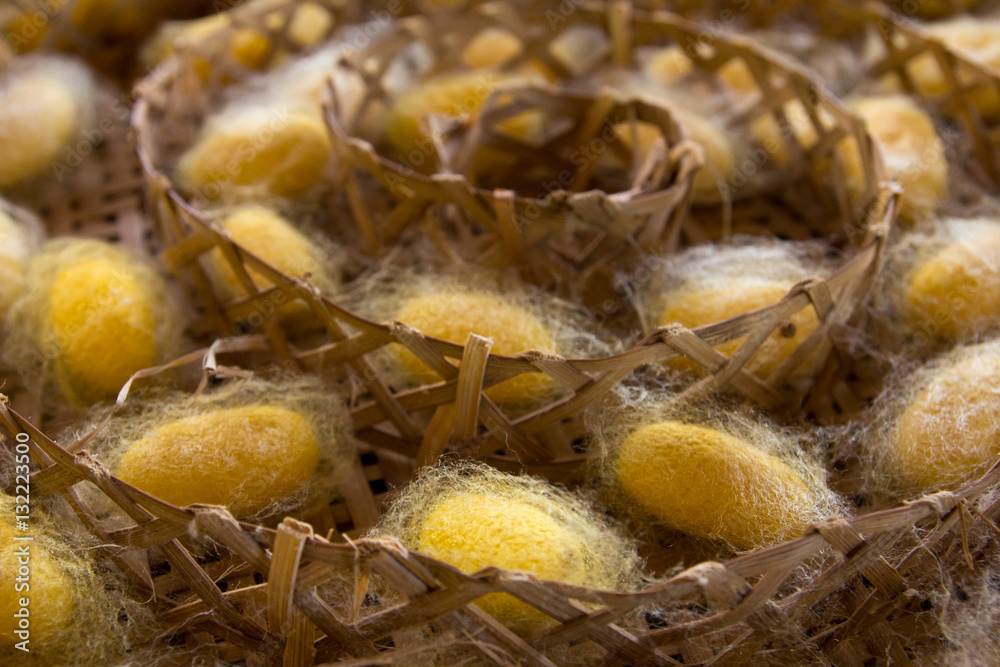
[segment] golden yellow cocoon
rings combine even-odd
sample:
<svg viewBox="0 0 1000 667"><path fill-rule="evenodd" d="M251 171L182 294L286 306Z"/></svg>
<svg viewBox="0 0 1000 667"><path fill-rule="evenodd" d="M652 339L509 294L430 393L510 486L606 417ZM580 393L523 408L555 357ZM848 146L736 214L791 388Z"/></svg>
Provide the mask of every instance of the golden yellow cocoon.
<svg viewBox="0 0 1000 667"><path fill-rule="evenodd" d="M631 433L622 445L616 463L617 480L625 492L644 509L666 525L694 536L723 540L738 548L753 548L798 537L817 515L818 501L801 476L782 460L728 434L712 429L675 421L665 421L644 426Z"/></svg>
<svg viewBox="0 0 1000 667"><path fill-rule="evenodd" d="M579 585L586 582L585 547L580 537L545 512L529 503L497 494L475 493L459 493L445 499L430 511L423 521L418 538L418 550L454 566L466 573L473 573L489 566L527 572L541 579ZM549 617L510 595L495 592L476 601L477 605L516 632L523 634L552 622Z"/></svg>
<svg viewBox="0 0 1000 667"><path fill-rule="evenodd" d="M700 204L713 204L721 201L721 190L732 175L735 165L735 158L732 145L724 130L714 122L691 111L677 107L672 107L671 112L687 137L703 148L705 163L694 176L692 183L693 201Z"/></svg>
<svg viewBox="0 0 1000 667"><path fill-rule="evenodd" d="M963 17L932 23L925 26L925 32L969 60L993 69L1000 67L1000 20L980 17ZM947 94L950 84L936 57L929 52L913 60L909 66L909 72L918 91L926 97L933 98ZM972 95L972 101L982 115L989 119L1000 117L1000 94L990 86L978 88ZM973 80L969 74L960 67L956 73L959 83L967 85Z"/></svg>
<svg viewBox="0 0 1000 667"><path fill-rule="evenodd" d="M958 359L937 369L906 406L896 422L890 445L890 452L897 481L901 486L924 490L946 486L953 487L982 473L1000 456L1000 382L1000 346L994 342L965 348Z"/></svg>
<svg viewBox="0 0 1000 667"><path fill-rule="evenodd" d="M222 505L238 516L252 515L293 494L307 484L319 465L319 445L312 425L303 415L286 408L267 405L255 405L243 407L224 408L171 422L157 428L130 446L117 465L116 473L122 480L167 502L180 506L196 503Z"/></svg>
<svg viewBox="0 0 1000 667"><path fill-rule="evenodd" d="M908 276L908 284L904 294L902 313L907 320L924 328L934 326L937 333L946 338L959 339L974 336L1000 324L1000 223L985 221L967 225L968 229L961 237L943 248L925 262L914 268Z"/></svg>
<svg viewBox="0 0 1000 667"><path fill-rule="evenodd" d="M30 648L56 644L75 622L80 622L75 617L76 587L80 585L60 568L58 561L38 542L14 541L15 537L32 534L14 530L7 522L6 516L0 523L0 584L4 593L0 597L0 652L11 650L22 639L13 633L18 628L18 619L13 616L21 609L19 601L23 596L29 598ZM18 592L14 587L18 585L19 567L24 562L19 562L18 548L26 545L29 549L30 590Z"/></svg>
<svg viewBox="0 0 1000 667"><path fill-rule="evenodd" d="M658 326L665 326L676 322L690 328L708 325L777 303L790 291L791 284L751 278L740 279L734 276L729 282L706 284L701 287L683 287L666 297L666 306L659 319ZM767 338L744 368L764 379L776 370L816 329L819 323L814 310L807 307L794 314L788 323L780 327ZM731 357L746 339L740 338L715 347L722 353ZM674 367L689 370L701 368L685 357L670 361Z"/></svg>
<svg viewBox="0 0 1000 667"><path fill-rule="evenodd" d="M41 175L73 136L76 128L79 109L72 90L56 77L48 76L44 69L37 71L27 71L0 86L0 158L0 188L6 188Z"/></svg>
<svg viewBox="0 0 1000 667"><path fill-rule="evenodd" d="M862 99L849 105L866 123L869 131L881 146L889 175L900 183L904 191L899 215L911 221L931 214L948 197L948 166L942 141L935 129L932 119L908 97L892 95ZM843 160L849 188L855 194L863 189L864 173L859 150L855 142L842 141L837 148Z"/></svg>
<svg viewBox="0 0 1000 667"><path fill-rule="evenodd" d="M237 245L268 263L289 277L298 277L311 273L311 280L320 287L326 287L331 282L313 242L295 228L289 221L270 209L259 206L249 206L235 210L221 221L220 226L229 233ZM231 299L247 295L236 273L219 248L214 248L208 257L214 282L225 298ZM248 272L255 286L261 290L269 289L273 283L251 267ZM290 316L300 311L305 305L299 300L278 307L279 314Z"/></svg>
<svg viewBox="0 0 1000 667"><path fill-rule="evenodd" d="M184 189L210 199L243 193L258 196L275 196L293 199L305 195L322 179L331 156L331 143L324 123L318 113L307 111L292 111L279 107L251 107L224 112L210 121L197 142L179 160L176 170L177 179Z"/></svg>
<svg viewBox="0 0 1000 667"><path fill-rule="evenodd" d="M2 322L10 308L24 290L26 263L29 251L29 245L26 231L0 207L0 324Z"/></svg>
<svg viewBox="0 0 1000 667"><path fill-rule="evenodd" d="M806 109L799 100L793 100L783 107L784 114L787 122L787 126L780 125L773 115L769 113L756 118L751 125L751 131L756 141L764 147L777 165L782 166L786 165L792 160L785 138L786 133L805 150L814 146L817 141L817 134L816 129Z"/></svg>
<svg viewBox="0 0 1000 667"><path fill-rule="evenodd" d="M486 99L500 85L522 79L519 75L478 70L454 74L444 74L415 85L403 92L392 101L385 120L385 136L392 147L402 155L404 160L415 169L423 171L432 171L436 163L429 137L426 133L425 120L432 115L445 116L467 121L478 113ZM414 152L421 156L417 159L411 159Z"/></svg>
<svg viewBox="0 0 1000 667"><path fill-rule="evenodd" d="M162 351L158 341L158 314L163 286L149 282L158 280L152 272L138 270L122 251L92 241L92 246L77 254L66 253L66 261L46 285L44 331L58 346L59 354L55 361L58 383L65 394L78 404L88 404L98 400L113 398L134 372L155 365L160 359Z"/></svg>
<svg viewBox="0 0 1000 667"><path fill-rule="evenodd" d="M420 295L406 301L396 314L395 319L414 327L426 335L464 345L471 333L493 338L494 342L491 353L508 356L531 350L554 353L557 347L552 333L545 324L529 311L499 296L487 293L442 291ZM544 396L554 388L553 379L542 373L524 373L486 389L486 395L499 404L530 402ZM398 355L401 363L414 381L424 384L438 382L441 378L406 348L398 347Z"/></svg>

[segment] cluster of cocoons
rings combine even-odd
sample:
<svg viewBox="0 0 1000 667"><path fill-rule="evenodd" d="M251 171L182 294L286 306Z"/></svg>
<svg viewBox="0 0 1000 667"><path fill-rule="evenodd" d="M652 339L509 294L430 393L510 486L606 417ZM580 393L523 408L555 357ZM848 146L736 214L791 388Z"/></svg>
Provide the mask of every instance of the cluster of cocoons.
<svg viewBox="0 0 1000 667"><path fill-rule="evenodd" d="M327 268L321 246L302 233L288 220L273 210L262 206L244 206L232 210L220 220L219 225L238 247L254 255L290 278L309 275L309 280L327 292L337 284L337 279ZM236 271L219 248L214 248L208 256L209 269L217 292L227 301L248 295ZM294 318L308 308L301 300L278 306L277 313L283 318ZM272 282L248 266L248 274L257 290L265 290L273 286Z"/></svg>
<svg viewBox="0 0 1000 667"><path fill-rule="evenodd" d="M613 473L619 487L632 501L662 524L695 537L721 540L739 549L751 549L794 538L802 534L808 524L823 517L827 507L826 494L812 476L803 475L801 464L793 468L788 460L767 452L751 442L714 428L680 421L667 420L644 425L630 432L618 448L614 458Z"/></svg>
<svg viewBox="0 0 1000 667"><path fill-rule="evenodd" d="M691 329L715 323L775 304L785 297L796 283L814 274L815 269L797 257L795 248L791 245L752 244L743 246L696 248L676 256L661 279L666 285L653 281L646 299L649 305L651 319L660 327L677 323ZM765 380L814 333L820 323L813 308L807 307L794 314L765 340L747 363L746 369ZM717 351L730 357L745 341L745 336L716 346ZM673 367L685 370L700 368L692 361L680 358L670 362ZM822 360L810 357L802 366L805 373L811 370Z"/></svg>
<svg viewBox="0 0 1000 667"><path fill-rule="evenodd" d="M174 505L208 504L225 506L237 517L247 518L264 515L280 509L291 509L324 493L328 500L335 492L340 456L348 450L345 421L336 396L323 395L320 389L304 382L254 380L196 397L173 396L153 402L136 404L142 415L127 425L123 419L110 425L98 454L117 477L141 490Z"/></svg>
<svg viewBox="0 0 1000 667"><path fill-rule="evenodd" d="M910 326L940 338L955 340L969 340L1000 325L1000 222L990 219L949 219L937 223L930 233L913 234L898 246L903 266L901 278L902 289L898 299L899 314Z"/></svg>
<svg viewBox="0 0 1000 667"><path fill-rule="evenodd" d="M331 13L315 2L302 2L297 5L286 22L285 12L276 11L264 15L261 20L263 30L247 26L236 27L224 12L193 20L164 22L143 48L141 57L145 65L151 68L179 50L206 40L219 40L227 29L232 31L224 36L227 43L226 54L231 60L249 69L257 69L264 66L274 47L268 35L270 31L282 30L292 43L301 48L313 47L328 33L333 21ZM211 74L211 65L207 59L198 56L193 65L202 78L207 79ZM243 4L249 14L263 5L261 0L254 0Z"/></svg>
<svg viewBox="0 0 1000 667"><path fill-rule="evenodd" d="M25 281L29 258L33 252L41 234L40 225L26 212L15 208L0 198L0 324L4 321L8 312L24 291Z"/></svg>
<svg viewBox="0 0 1000 667"><path fill-rule="evenodd" d="M464 345L471 333L494 339L491 354L509 356L528 351L557 353L557 343L552 330L539 316L515 300L496 293L471 290L456 290L441 286L413 296L402 303L395 315L395 319L417 329L425 335ZM554 381L548 375L541 373L523 373L486 389L486 395L499 404L530 403L548 395L554 390ZM411 381L424 384L442 381L436 373L408 349L399 347L396 352Z"/></svg>
<svg viewBox="0 0 1000 667"><path fill-rule="evenodd" d="M925 34L938 40L961 56L990 70L1000 66L1000 19L979 17L963 16L922 26ZM918 91L924 96L933 99L947 94L952 84L933 53L928 52L913 60L908 66L908 72ZM988 119L1000 118L1000 93L991 87L981 86L971 93L971 99L981 115ZM959 85L969 85L972 80L970 73L960 67L955 71Z"/></svg>
<svg viewBox="0 0 1000 667"><path fill-rule="evenodd" d="M21 341L16 347L30 350L40 344L53 371L55 380L64 395L73 403L83 406L114 398L133 372L159 364L168 356L171 338L175 333L174 313L167 302L163 281L153 270L121 249L99 241L62 239L50 242L30 263L26 292L11 313L11 333Z"/></svg>
<svg viewBox="0 0 1000 667"><path fill-rule="evenodd" d="M1000 340L959 348L945 357L906 377L901 384L907 388L895 407L895 421L882 456L887 457L894 481L901 489L923 492L944 488L953 488L985 472L1000 456L1000 370Z"/></svg>
<svg viewBox="0 0 1000 667"><path fill-rule="evenodd" d="M396 536L407 546L452 565L469 575L490 566L526 572L539 579L604 589L629 588L637 577L635 549L578 496L559 490L542 480L505 474L482 465L468 464L459 466L442 466L426 471L402 493L385 516L375 534ZM518 634L525 635L552 624L546 614L507 594L494 592L477 600L475 604Z"/></svg>
<svg viewBox="0 0 1000 667"><path fill-rule="evenodd" d="M31 56L6 68L0 78L0 155L4 156L0 164L0 188L11 188L43 176L60 153L77 135L80 129L91 124L95 111L96 86L91 72L82 64L65 58L50 56L41 57Z"/></svg>

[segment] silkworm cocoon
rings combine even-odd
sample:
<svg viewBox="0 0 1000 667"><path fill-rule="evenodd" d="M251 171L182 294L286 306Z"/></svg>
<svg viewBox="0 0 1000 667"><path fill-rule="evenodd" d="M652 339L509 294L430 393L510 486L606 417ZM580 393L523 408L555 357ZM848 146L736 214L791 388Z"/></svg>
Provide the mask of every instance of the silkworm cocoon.
<svg viewBox="0 0 1000 667"><path fill-rule="evenodd" d="M522 75L478 70L454 74L443 74L417 84L403 92L392 101L385 120L385 136L391 146L412 168L431 173L436 165L430 137L427 133L426 121L429 116L436 115L467 122L478 114L484 102L495 89L504 84L525 79ZM519 128L518 117L514 117L508 131L515 134L528 130ZM417 159L411 159L415 153L421 156Z"/></svg>
<svg viewBox="0 0 1000 667"><path fill-rule="evenodd" d="M694 176L692 183L693 202L703 204L713 204L721 201L721 190L732 175L735 164L735 158L731 141L722 128L713 121L682 108L675 107L670 110L687 137L703 148L705 163Z"/></svg>
<svg viewBox="0 0 1000 667"><path fill-rule="evenodd" d="M722 431L677 421L664 421L643 426L630 434L621 446L615 465L615 473L622 490L646 511L668 526L697 537L723 540L738 548L753 548L797 537L820 515L819 502L804 479L784 461Z"/></svg>
<svg viewBox="0 0 1000 667"><path fill-rule="evenodd" d="M8 188L43 175L61 151L93 117L94 87L92 76L86 67L73 61L52 57L32 58L18 66L11 66L0 81L0 156L0 188Z"/></svg>
<svg viewBox="0 0 1000 667"><path fill-rule="evenodd" d="M889 175L901 184L903 191L900 215L911 221L930 215L948 196L948 166L942 142L935 129L932 119L910 99L904 96L882 96L858 100L849 106L866 122L869 131L881 146ZM849 189L854 193L861 192L864 182L864 171L857 143L844 141L837 147L843 161Z"/></svg>
<svg viewBox="0 0 1000 667"><path fill-rule="evenodd" d="M708 325L777 303L791 290L791 284L748 277L727 282L685 287L665 297L667 304L658 321L659 327L678 323L690 328ZM767 338L747 364L746 369L763 379L767 377L812 335L819 323L814 310L807 308L797 312ZM743 343L744 337L716 346L721 353L731 357ZM672 363L677 367L688 369L699 368L695 363L686 359L679 359Z"/></svg>
<svg viewBox="0 0 1000 667"><path fill-rule="evenodd" d="M453 565L464 572L472 573L489 566L528 572L541 579L581 585L586 579L584 556L585 545L563 525L544 511L527 503L490 494L471 493L452 496L444 500L424 518L418 544L420 551ZM492 594L479 599L476 604L503 623L526 630L545 625L548 617L513 597L505 594Z"/></svg>
<svg viewBox="0 0 1000 667"><path fill-rule="evenodd" d="M784 105L783 110L787 126L781 126L772 114L765 114L755 119L750 128L755 140L767 150L771 158L780 166L786 165L792 160L785 138L786 134L805 150L812 148L817 142L817 132L806 108L799 100L794 100ZM822 114L821 119L826 117Z"/></svg>
<svg viewBox="0 0 1000 667"><path fill-rule="evenodd" d="M0 523L0 584L5 592L0 598L0 657L14 655L15 645L22 641L14 632L19 628L17 614L21 611L20 598L29 598L30 647L34 652L36 647L57 644L71 632L78 612L76 603L78 583L39 542L14 541L14 537L25 537L29 534L16 532L5 517ZM27 561L19 560L18 548L28 546ZM29 583L30 589L16 588L18 581ZM27 575L19 575L20 565L26 565Z"/></svg>
<svg viewBox="0 0 1000 667"><path fill-rule="evenodd" d="M167 502L181 506L197 503L225 505L237 516L253 515L296 491L307 483L316 471L320 457L317 436L307 418L289 409L262 404L232 408L223 408L164 424L132 444L119 461L116 472L121 479Z"/></svg>
<svg viewBox="0 0 1000 667"><path fill-rule="evenodd" d="M8 211L7 204L0 199L0 323L1 325L11 307L24 291L26 274L29 257L34 248L36 232L33 225L17 221Z"/></svg>
<svg viewBox="0 0 1000 667"><path fill-rule="evenodd" d="M331 288L336 282L324 268L321 249L306 236L295 228L292 223L272 210L261 206L248 206L234 210L221 220L220 226L231 235L233 241L243 249L255 255L289 277L300 277L306 274L311 274L310 280L321 288ZM219 248L215 248L209 255L210 272L218 289L227 300L247 295L236 273ZM279 306L278 311L282 316L293 316L308 307L299 300ZM270 287L272 283L253 268L248 268L248 273L255 286L262 291Z"/></svg>
<svg viewBox="0 0 1000 667"><path fill-rule="evenodd" d="M164 283L156 273L118 248L93 240L62 240L51 243L31 261L28 283L29 298L23 299L12 314L18 336L30 339L31 343L45 345L58 388L74 403L83 406L114 397L133 373L161 362L169 351L174 326L173 315L166 300Z"/></svg>
<svg viewBox="0 0 1000 667"><path fill-rule="evenodd" d="M949 358L910 379L907 384L916 387L905 402L893 428L889 446L889 453L896 482L903 488L921 490L956 486L984 472L1000 455L1000 440L996 437L1000 429L1000 343L993 341L960 349Z"/></svg>
<svg viewBox="0 0 1000 667"><path fill-rule="evenodd" d="M1000 19L964 16L953 19L924 25L925 32L969 60L993 69L1000 67ZM940 97L948 92L950 85L949 79L933 53L928 52L914 59L908 66L908 71L918 91L923 95L930 98ZM981 86L971 93L971 99L981 114L988 119L1000 118L1000 93L988 86ZM960 85L968 85L973 81L970 73L959 66L955 73Z"/></svg>
<svg viewBox="0 0 1000 667"><path fill-rule="evenodd" d="M196 142L178 161L175 174L181 187L189 193L196 193L208 199L240 197L260 198L279 197L294 199L306 195L323 177L330 161L332 148L326 127L318 111L290 109L278 106L250 105L245 107L233 106L210 119Z"/></svg>
<svg viewBox="0 0 1000 667"><path fill-rule="evenodd" d="M425 471L393 504L375 534L396 536L406 546L452 565L469 574L490 566L525 572L543 580L617 590L632 586L637 572L634 549L578 496L558 489L543 480L505 474L475 463L452 466L444 465ZM550 617L509 595L495 592L478 599L475 604L517 633L523 635L552 624Z"/></svg>
<svg viewBox="0 0 1000 667"><path fill-rule="evenodd" d="M992 220L953 220L947 227L951 240L926 260L912 267L907 276L900 312L911 324L949 339L967 339L1000 325L1000 224Z"/></svg>
<svg viewBox="0 0 1000 667"><path fill-rule="evenodd" d="M129 614L129 629L152 620L141 606L123 598L120 585L115 578L105 578L105 571L88 557L93 543L81 542L65 516L51 516L47 510L59 511L58 507L42 499L32 498L30 514L14 513L20 503L13 496L0 495L0 584L5 592L0 597L0 665L74 665L119 664L124 660L123 625L119 621L119 612L126 608ZM28 528L15 526L14 519L27 519Z"/></svg>
<svg viewBox="0 0 1000 667"><path fill-rule="evenodd" d="M552 332L535 314L521 306L491 293L469 291L443 291L420 294L407 300L397 312L395 318L419 330L425 335L461 344L465 343L471 333L493 338L492 354L508 356L531 350L555 353L557 345ZM548 394L555 388L553 380L543 373L524 373L486 389L486 395L498 403L528 403ZM398 348L398 357L412 380L424 384L437 382L442 379L408 349Z"/></svg>

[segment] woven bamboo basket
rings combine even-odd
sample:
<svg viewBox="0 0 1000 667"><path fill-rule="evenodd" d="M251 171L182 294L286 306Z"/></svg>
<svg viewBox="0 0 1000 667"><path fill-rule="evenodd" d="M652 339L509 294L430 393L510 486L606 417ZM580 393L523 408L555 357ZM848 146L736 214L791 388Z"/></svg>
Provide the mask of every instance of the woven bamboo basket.
<svg viewBox="0 0 1000 667"><path fill-rule="evenodd" d="M702 562L634 593L608 592L538 580L528 575L491 568L470 575L388 540L352 539L336 530L319 535L311 525L287 518L274 529L236 522L222 507L175 508L112 477L84 450L93 433L61 446L0 401L4 449L12 452L17 434L27 434L32 458L32 499L61 495L100 546L96 556L115 565L132 594L156 611L156 629L133 639L133 652L152 649L163 664L189 664L195 659L254 664L314 665L346 659L347 664L407 664L419 658L482 663L552 665L551 652L586 643L594 662L605 664L924 664L946 659L950 649L942 625L946 606L980 604L961 588L974 579L976 564L995 557L1000 503L996 496L1000 465L958 490L927 496L899 507L849 519L832 518L814 524L800 538L724 562ZM511 594L555 620L550 626L522 639L470 603L494 591ZM81 498L77 485L89 481L128 515L132 525L107 530ZM203 366L209 376L237 372L213 361ZM372 493L359 475L358 492L372 513ZM213 546L194 548L187 535L196 533ZM805 582L792 574L803 569L815 573ZM247 340L230 343L232 350L254 346ZM365 512L348 507L353 521Z"/></svg>
<svg viewBox="0 0 1000 667"><path fill-rule="evenodd" d="M510 358L488 353L488 340L476 337L463 345L426 337L403 324L370 322L318 293L307 281L284 275L232 242L203 212L180 194L169 178L170 163L190 142L217 91L185 65L183 53L164 64L163 76L145 84L132 114L153 215L164 244L163 258L193 305L203 313L201 328L225 335L258 331L267 337L279 357L305 370L351 374L357 387L353 415L359 438L376 447L389 448L428 464L445 451L456 450L484 458L502 469L528 469L561 481L575 476L584 457L578 450L584 431L580 418L583 410L639 367L686 355L709 374L690 388L691 393L734 391L771 408L795 408L806 389L785 379L810 354L826 355L869 289L881 263L883 241L897 213L891 185L878 189L884 173L877 151L857 118L824 94L802 72L758 52L752 44L735 38L707 37L713 52L694 64L711 72L729 59L738 57L760 72L763 89L758 104L738 117L741 124L768 113L782 119L776 101L797 98L816 113L818 144L793 151L789 171L781 174L793 187L743 194L733 206L704 207L673 219L656 240L665 251L742 232L770 233L784 238L832 237L848 250L848 259L832 277L803 282L777 305L693 331L677 327L658 330L625 353L602 359L568 359L531 352ZM678 41L701 34L696 26L669 15L631 14L626 4L580 6L566 21L600 27L615 40L609 51L628 61L633 38L641 43ZM763 380L741 368L771 332L802 308L815 308L823 325L771 378ZM414 213L401 201L389 217L365 219L366 204L359 201L349 185L327 205L334 214L326 232L354 250L363 250L363 238L378 242L380 225L403 226ZM547 373L567 394L527 414L509 418L481 391L528 371ZM414 16L371 47L373 56L386 55L418 37L434 51L456 49L473 34L450 17L429 20ZM401 343L442 376L438 383L410 389L396 389L385 369L382 347ZM865 156L866 186L855 201L849 201L839 169L829 169L834 146L844 137L854 138ZM243 276L249 297L233 300L215 293L199 258L218 247L237 275ZM493 191L467 200L468 189L454 187L457 208L481 208L485 217L514 219L519 197ZM297 300L307 303L322 334L285 330L268 304ZM538 35L537 54L556 72L561 66L542 50L552 32L518 25L518 15L485 11L473 19L481 26L509 20L514 34ZM365 144L340 136L350 154L368 161L342 165L372 172L384 164ZM730 360L712 347L749 334L746 342ZM250 269L274 286L259 291L247 277ZM425 181L404 173L407 183L423 189ZM449 178L430 177L437 194Z"/></svg>

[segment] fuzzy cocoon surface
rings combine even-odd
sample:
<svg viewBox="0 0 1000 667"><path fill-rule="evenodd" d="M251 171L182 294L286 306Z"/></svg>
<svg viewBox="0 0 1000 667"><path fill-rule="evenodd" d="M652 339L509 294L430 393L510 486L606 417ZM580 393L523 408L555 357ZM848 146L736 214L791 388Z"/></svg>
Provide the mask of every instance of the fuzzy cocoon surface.
<svg viewBox="0 0 1000 667"><path fill-rule="evenodd" d="M738 245L697 247L667 259L662 273L651 282L642 305L652 326L664 326L675 323L694 328L711 324L777 303L802 279L825 273L822 249L815 244L781 243L738 239ZM772 373L813 334L819 324L814 308L808 307L799 311L770 334L745 367L763 379ZM721 353L730 356L746 341L744 337L716 346ZM676 359L669 362L675 368L692 371L701 368L688 359ZM811 372L822 359L816 356L806 359L797 371Z"/></svg>
<svg viewBox="0 0 1000 667"><path fill-rule="evenodd" d="M494 342L491 352L503 356L509 356L531 350L556 353L556 343L552 333L531 311L499 295L486 292L464 291L443 291L417 296L405 302L396 315L396 319L418 329L425 335L464 344L472 333L493 338ZM486 394L499 403L517 403L530 402L551 393L554 388L554 380L542 373L524 373L487 389ZM399 350L399 359L414 381L424 384L440 381L438 375L406 348Z"/></svg>
<svg viewBox="0 0 1000 667"><path fill-rule="evenodd" d="M254 517L302 506L306 502L335 498L338 479L349 466L354 449L340 398L304 380L267 382L253 379L196 397L174 395L151 401L140 401L132 408L136 415L125 415L113 422L103 434L98 457L121 479L160 499L180 507L196 503L224 505L238 517Z"/></svg>
<svg viewBox="0 0 1000 667"><path fill-rule="evenodd" d="M260 206L246 206L227 213L219 223L237 245L266 262L287 276L297 278L309 274L309 280L328 294L337 284L335 268L327 265L335 262L325 247L297 229L290 221L271 209ZM208 264L213 281L223 298L230 301L247 295L237 274L220 249L214 248L208 256ZM292 317L309 309L303 302L297 300L280 306L277 312L283 317ZM254 269L248 267L248 274L258 290L266 290L274 285Z"/></svg>
<svg viewBox="0 0 1000 667"><path fill-rule="evenodd" d="M900 212L901 217L911 221L926 217L947 199L949 191L948 166L943 144L935 128L932 118L909 98L900 94L860 99L849 106L864 120L871 135L879 142L890 177L898 181L904 189ZM849 188L854 192L861 192L864 181L864 171L860 153L855 143L842 143L838 147L845 166Z"/></svg>
<svg viewBox="0 0 1000 667"><path fill-rule="evenodd" d="M0 79L0 159L0 188L9 188L42 176L64 147L74 139L79 131L91 124L95 111L96 87L92 73L85 65L66 58L49 56L39 57L32 56L16 62L5 69Z"/></svg>
<svg viewBox="0 0 1000 667"><path fill-rule="evenodd" d="M316 435L308 420L302 415L286 409L263 404L236 408L225 408L193 417L183 418L157 428L131 445L118 463L117 474L121 479L167 502L180 506L196 503L224 505L237 515L252 515L305 485L316 471L319 461L319 447Z"/></svg>
<svg viewBox="0 0 1000 667"><path fill-rule="evenodd" d="M465 123L469 122L478 114L486 100L494 90L505 84L521 82L537 77L526 75L479 70L467 72L439 75L413 85L402 92L392 101L385 118L385 137L401 162L424 173L432 173L438 164L427 123L430 116L439 116ZM517 128L515 116L513 130L516 135L531 128Z"/></svg>
<svg viewBox="0 0 1000 667"><path fill-rule="evenodd" d="M718 430L676 421L666 421L648 425L634 431L622 444L618 456L616 474L622 489L646 510L666 525L698 537L724 540L738 548L753 548L798 537L810 522L821 518L820 505L806 481L789 465L746 442Z"/></svg>
<svg viewBox="0 0 1000 667"><path fill-rule="evenodd" d="M605 589L627 590L635 585L638 570L634 548L578 495L559 490L542 480L505 474L479 464L442 465L427 471L405 490L384 518L376 534L397 536L406 546L446 562L469 574L490 566L527 572L538 578ZM481 597L476 604L522 636L551 624L553 620L543 613L507 594L497 593Z"/></svg>
<svg viewBox="0 0 1000 667"><path fill-rule="evenodd" d="M656 541L666 527L699 539L715 541L711 553L716 553L720 542L738 550L758 548L800 536L812 522L845 512L842 503L826 484L826 473L816 457L804 449L808 442L804 434L780 428L739 407L714 400L698 403L678 402L668 387L643 385L617 387L617 396L589 420L592 434L589 447L594 475L601 480L604 500L617 514L628 517Z"/></svg>
<svg viewBox="0 0 1000 667"><path fill-rule="evenodd" d="M113 398L134 372L157 364L168 356L178 336L175 312L170 309L162 279L149 267L117 247L94 240L61 239L51 242L30 263L27 294L15 305L10 317L12 342L7 351L15 363L32 363L40 356L64 395L80 407Z"/></svg>
<svg viewBox="0 0 1000 667"><path fill-rule="evenodd" d="M897 296L898 312L911 327L944 339L967 340L1000 326L1000 221L986 219L949 219L937 223L928 231L909 235L896 247L902 288Z"/></svg>
<svg viewBox="0 0 1000 667"><path fill-rule="evenodd" d="M899 385L906 388L904 393L893 401L884 419L896 418L879 457L884 458L898 487L908 491L926 491L960 485L985 472L1000 455L1000 340L960 348L901 380Z"/></svg>
<svg viewBox="0 0 1000 667"><path fill-rule="evenodd" d="M285 110L279 106L234 106L211 118L202 131L198 140L178 161L175 174L180 186L188 193L210 199L267 199L276 197L294 199L304 196L324 178L331 155L331 145L327 130L318 113Z"/></svg>
<svg viewBox="0 0 1000 667"><path fill-rule="evenodd" d="M93 664L124 656L122 628L117 622L121 600L114 586L105 586L79 544L73 546L37 505L33 505L29 520L29 530L23 532L10 522L16 517L14 499L0 494L0 509L4 513L0 523L0 584L4 593L0 597L0 663L7 665L70 665ZM20 628L14 614L21 609L21 597L29 599L30 654L14 648L23 639L14 633ZM22 576L18 570L26 562L21 547L27 547L28 576ZM28 584L27 590L17 590L15 586ZM19 538L32 537L31 541L14 541Z"/></svg>

